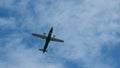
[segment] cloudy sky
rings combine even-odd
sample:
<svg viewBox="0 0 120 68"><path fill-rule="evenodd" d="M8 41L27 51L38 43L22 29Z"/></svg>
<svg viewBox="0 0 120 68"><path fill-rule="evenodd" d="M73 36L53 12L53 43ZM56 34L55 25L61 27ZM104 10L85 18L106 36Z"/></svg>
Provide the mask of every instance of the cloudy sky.
<svg viewBox="0 0 120 68"><path fill-rule="evenodd" d="M120 0L0 0L0 68L120 68ZM46 33L48 32L51 26L53 26L54 30L53 35L56 35L56 37L64 40L65 42L64 43L50 42L47 53L43 54L38 49L43 47L45 41L41 39L32 36L31 33L37 33L41 34Z"/></svg>

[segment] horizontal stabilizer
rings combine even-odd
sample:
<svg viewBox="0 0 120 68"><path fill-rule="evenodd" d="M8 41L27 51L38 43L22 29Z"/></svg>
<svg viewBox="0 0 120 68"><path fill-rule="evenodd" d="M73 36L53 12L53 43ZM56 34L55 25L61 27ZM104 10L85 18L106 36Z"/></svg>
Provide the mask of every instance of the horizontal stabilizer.
<svg viewBox="0 0 120 68"><path fill-rule="evenodd" d="M45 51L43 49L39 49L39 51ZM46 50L45 52L47 52Z"/></svg>
<svg viewBox="0 0 120 68"><path fill-rule="evenodd" d="M41 51L43 51L43 49L38 49Z"/></svg>

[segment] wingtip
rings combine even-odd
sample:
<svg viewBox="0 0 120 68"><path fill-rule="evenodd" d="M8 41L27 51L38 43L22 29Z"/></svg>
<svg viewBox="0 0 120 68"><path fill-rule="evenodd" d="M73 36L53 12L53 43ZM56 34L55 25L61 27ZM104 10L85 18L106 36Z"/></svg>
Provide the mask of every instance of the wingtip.
<svg viewBox="0 0 120 68"><path fill-rule="evenodd" d="M32 33L32 35L34 34L36 33Z"/></svg>

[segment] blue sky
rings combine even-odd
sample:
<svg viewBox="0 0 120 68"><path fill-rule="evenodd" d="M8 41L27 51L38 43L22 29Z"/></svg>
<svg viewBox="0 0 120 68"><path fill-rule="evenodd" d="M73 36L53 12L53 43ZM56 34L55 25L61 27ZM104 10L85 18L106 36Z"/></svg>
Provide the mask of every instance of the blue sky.
<svg viewBox="0 0 120 68"><path fill-rule="evenodd" d="M120 60L120 28L120 1L118 0L65 0L16 0L0 0L0 68L120 68L120 64L119 66ZM50 42L48 50L48 52L44 54L38 51L38 49L43 47L44 43L44 40L37 38L32 36L31 33L38 33L42 34L48 32L51 26L53 26L54 30L53 34L55 34L57 38L61 38L66 42L62 43Z"/></svg>

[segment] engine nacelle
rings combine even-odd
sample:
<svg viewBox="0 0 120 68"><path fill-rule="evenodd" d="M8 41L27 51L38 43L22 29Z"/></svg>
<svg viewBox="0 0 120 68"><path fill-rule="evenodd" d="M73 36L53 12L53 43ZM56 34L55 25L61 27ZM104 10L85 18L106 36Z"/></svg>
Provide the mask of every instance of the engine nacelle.
<svg viewBox="0 0 120 68"><path fill-rule="evenodd" d="M46 33L43 33L43 35L46 35Z"/></svg>
<svg viewBox="0 0 120 68"><path fill-rule="evenodd" d="M53 35L53 38L55 38L55 35Z"/></svg>

